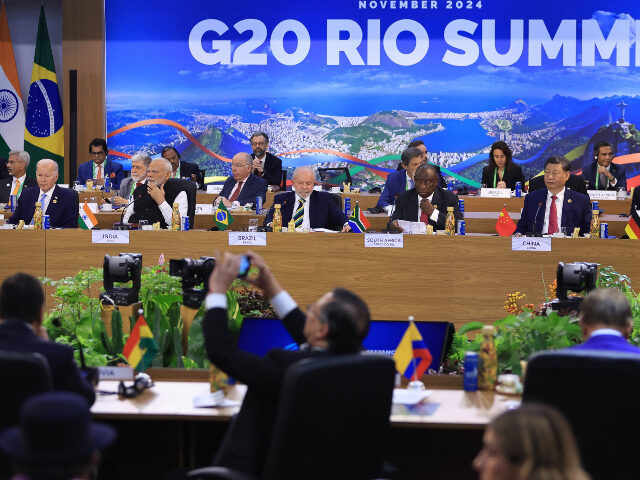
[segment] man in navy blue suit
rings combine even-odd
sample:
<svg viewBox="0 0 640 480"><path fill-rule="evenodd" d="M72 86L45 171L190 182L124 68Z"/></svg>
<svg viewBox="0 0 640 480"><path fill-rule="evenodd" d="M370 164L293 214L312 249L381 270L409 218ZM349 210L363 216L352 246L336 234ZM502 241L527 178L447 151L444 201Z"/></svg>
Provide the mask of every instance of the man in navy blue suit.
<svg viewBox="0 0 640 480"><path fill-rule="evenodd" d="M76 392L84 397L90 406L95 401L95 394L92 386L82 378L79 370L74 360L73 349L69 346L49 341L46 330L42 325L44 309L44 293L40 282L33 276L23 273L17 273L4 280L0 289L0 350L5 350L17 352L36 352L44 356L49 365L54 389L58 390Z"/></svg>
<svg viewBox="0 0 640 480"><path fill-rule="evenodd" d="M282 160L274 155L268 152L269 144L269 138L267 134L263 132L256 132L251 135L250 140L253 153L252 154L253 159L252 166L252 173L266 180L269 185L279 186L282 182Z"/></svg>
<svg viewBox="0 0 640 480"><path fill-rule="evenodd" d="M546 160L544 168L544 180L546 187L530 193L525 197L524 206L515 234L537 233L550 234L559 233L563 227L567 236L571 236L575 228L579 228L582 235L590 232L591 212L591 204L588 196L565 188L565 184L570 177L570 164L563 156L552 156Z"/></svg>
<svg viewBox="0 0 640 480"><path fill-rule="evenodd" d="M640 348L630 344L627 340L633 331L633 319L629 299L619 290L602 288L591 291L584 299L580 306L580 315L579 320L584 342L569 348L578 349L618 351L640 354Z"/></svg>
<svg viewBox="0 0 640 480"><path fill-rule="evenodd" d="M408 147L401 155L401 161L404 169L389 174L387 178L381 195L376 206L380 208L390 209L395 202L395 198L407 190L414 188L414 175L416 170L424 161L424 157L422 151L416 147Z"/></svg>
<svg viewBox="0 0 640 480"><path fill-rule="evenodd" d="M327 229L340 229L343 233L351 230L348 224L348 219L344 212L334 202L329 193L314 190L315 178L315 172L311 167L303 166L295 169L292 179L292 184L296 191L278 194L274 199L274 204L281 204L282 225L287 228L289 223L293 218L297 229L305 230L322 228ZM264 224L270 226L273 218L273 207L266 215Z"/></svg>
<svg viewBox="0 0 640 480"><path fill-rule="evenodd" d="M24 189L19 199L17 208L7 222L16 225L21 219L27 224L31 223L35 210L35 203L40 201L43 214L50 215L50 228L78 228L79 201L78 194L75 190L61 187L55 184L58 178L58 166L56 162L50 159L42 159L36 164L36 179L39 185Z"/></svg>
<svg viewBox="0 0 640 480"><path fill-rule="evenodd" d="M248 153L240 152L233 157L231 165L232 171L232 176L228 177L225 182L222 190L218 197L227 208L231 206L233 201L238 201L240 205L244 205L248 203L255 204L257 196L262 197L263 204L266 200L266 193L268 184L266 180L251 173L252 169L252 157Z"/></svg>
<svg viewBox="0 0 640 480"><path fill-rule="evenodd" d="M78 168L78 176L77 181L82 184L86 184L87 179L93 179L96 185L104 185L105 178L109 179L112 188L116 190L120 189L120 184L124 177L124 171L121 164L107 160L108 149L106 141L100 138L94 138L89 145L89 150L92 160L81 164Z"/></svg>
<svg viewBox="0 0 640 480"><path fill-rule="evenodd" d="M612 144L606 141L600 141L594 145L594 155L595 161L590 165L583 169L583 178L587 183L589 189L596 190L616 190L620 188L627 189L626 174L624 165L618 165L611 163L614 157Z"/></svg>

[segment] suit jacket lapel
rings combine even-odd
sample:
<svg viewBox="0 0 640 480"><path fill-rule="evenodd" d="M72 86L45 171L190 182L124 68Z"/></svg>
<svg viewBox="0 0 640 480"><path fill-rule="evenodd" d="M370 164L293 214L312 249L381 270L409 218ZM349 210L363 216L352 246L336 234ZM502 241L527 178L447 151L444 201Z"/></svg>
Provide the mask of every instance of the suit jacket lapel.
<svg viewBox="0 0 640 480"><path fill-rule="evenodd" d="M573 201L570 195L570 190L565 189L563 205L562 211L561 222L559 227L566 227L566 235L570 236L573 232L569 230L570 226L572 229L572 226L567 224L567 220L570 213L570 209L572 205Z"/></svg>
<svg viewBox="0 0 640 480"><path fill-rule="evenodd" d="M548 195L548 191L546 187L540 190L541 193L540 198L535 206L534 216L537 213L535 220L535 232L542 233L542 229L543 229L546 210L546 203Z"/></svg>
<svg viewBox="0 0 640 480"><path fill-rule="evenodd" d="M315 228L314 220L318 217L319 199L320 195L319 196L315 190L311 193L310 198L311 202L309 206L309 218L310 228ZM333 201L331 198L329 201Z"/></svg>

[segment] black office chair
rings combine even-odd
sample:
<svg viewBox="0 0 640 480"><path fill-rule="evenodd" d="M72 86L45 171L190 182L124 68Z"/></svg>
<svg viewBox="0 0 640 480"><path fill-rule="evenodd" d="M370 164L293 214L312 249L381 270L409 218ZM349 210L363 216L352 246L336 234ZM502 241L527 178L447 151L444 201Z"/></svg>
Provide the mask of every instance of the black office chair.
<svg viewBox="0 0 640 480"><path fill-rule="evenodd" d="M329 193L334 204L341 210L343 210L343 202L341 194ZM332 230L338 231L342 230L343 226L342 223L341 225L329 225L328 228Z"/></svg>
<svg viewBox="0 0 640 480"><path fill-rule="evenodd" d="M350 480L371 480L380 474L386 436L388 428L395 374L395 365L391 357L363 354L353 354L306 359L290 366L285 375L274 429L261 478L265 480L313 480L317 479ZM209 467L189 472L188 479L222 479L249 480L252 476L221 467Z"/></svg>
<svg viewBox="0 0 640 480"><path fill-rule="evenodd" d="M167 180L173 182L180 182L180 186L184 189L187 195L188 203L188 208L187 212L189 219L190 225L190 229L193 229L194 225L196 204L197 192L197 187L196 183L189 179L184 179L175 178Z"/></svg>
<svg viewBox="0 0 640 480"><path fill-rule="evenodd" d="M640 404L640 355L608 351L578 350L562 350L540 353L531 357L527 366L523 397L523 401L547 403L557 408L565 415L575 434L584 467L594 480L615 478L619 480L639 478L636 460L637 448L635 441L630 441L640 430L640 418L635 411L635 406Z"/></svg>
<svg viewBox="0 0 640 480"><path fill-rule="evenodd" d="M17 425L22 404L30 396L52 390L52 382L48 364L46 360L40 353L0 351L0 377L3 383L3 391L0 397L0 431L13 426ZM11 460L0 450L0 478L7 478L12 476Z"/></svg>
<svg viewBox="0 0 640 480"><path fill-rule="evenodd" d="M199 175L202 181L202 189L205 190L206 190L205 183L205 177L206 173L204 169L199 169Z"/></svg>
<svg viewBox="0 0 640 480"><path fill-rule="evenodd" d="M282 191L286 191L287 189L287 171L288 170L284 169L282 171L282 178L281 189Z"/></svg>
<svg viewBox="0 0 640 480"><path fill-rule="evenodd" d="M565 185L568 189L587 195L587 185L583 178L578 175L571 174ZM530 179L528 191L531 192L539 189L546 188L543 174L538 176Z"/></svg>

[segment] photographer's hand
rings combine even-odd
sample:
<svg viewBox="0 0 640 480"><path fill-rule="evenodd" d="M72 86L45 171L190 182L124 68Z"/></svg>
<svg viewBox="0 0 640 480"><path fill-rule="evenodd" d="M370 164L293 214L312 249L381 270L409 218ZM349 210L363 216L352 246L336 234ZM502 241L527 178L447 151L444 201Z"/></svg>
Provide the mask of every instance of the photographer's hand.
<svg viewBox="0 0 640 480"><path fill-rule="evenodd" d="M220 293L225 294L233 281L237 276L241 260L241 256L226 252L222 258L218 255L219 252L215 252L216 264L209 280L209 293Z"/></svg>

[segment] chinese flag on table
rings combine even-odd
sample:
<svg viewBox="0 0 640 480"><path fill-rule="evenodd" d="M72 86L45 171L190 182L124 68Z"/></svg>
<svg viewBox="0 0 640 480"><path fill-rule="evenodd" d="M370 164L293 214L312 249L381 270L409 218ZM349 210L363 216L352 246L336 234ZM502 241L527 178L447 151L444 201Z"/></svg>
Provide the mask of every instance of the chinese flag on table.
<svg viewBox="0 0 640 480"><path fill-rule="evenodd" d="M501 236L509 236L513 234L516 229L516 225L511 218L506 209L504 206L496 223L496 229L497 233Z"/></svg>

